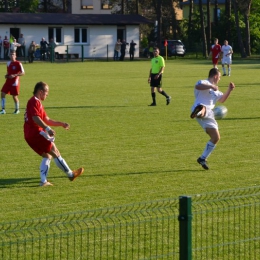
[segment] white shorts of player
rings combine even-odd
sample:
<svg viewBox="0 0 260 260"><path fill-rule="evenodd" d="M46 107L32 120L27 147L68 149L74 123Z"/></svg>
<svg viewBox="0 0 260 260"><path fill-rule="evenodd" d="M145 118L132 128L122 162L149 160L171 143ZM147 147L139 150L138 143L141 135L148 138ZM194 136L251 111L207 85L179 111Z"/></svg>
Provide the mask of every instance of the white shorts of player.
<svg viewBox="0 0 260 260"><path fill-rule="evenodd" d="M228 65L232 64L232 61L231 56L225 56L227 57L223 57L222 60L222 64L228 64Z"/></svg>
<svg viewBox="0 0 260 260"><path fill-rule="evenodd" d="M213 110L206 106L206 113L204 117L202 118L196 118L197 121L206 132L206 128L213 128L218 130L218 124L216 120L215 119Z"/></svg>

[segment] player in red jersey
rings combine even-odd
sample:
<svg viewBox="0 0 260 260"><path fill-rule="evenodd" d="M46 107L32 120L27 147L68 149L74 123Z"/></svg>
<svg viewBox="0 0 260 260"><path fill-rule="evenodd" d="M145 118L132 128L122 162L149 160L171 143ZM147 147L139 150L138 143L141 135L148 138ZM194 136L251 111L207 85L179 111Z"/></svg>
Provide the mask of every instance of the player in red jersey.
<svg viewBox="0 0 260 260"><path fill-rule="evenodd" d="M217 68L218 62L221 57L220 58L221 52L221 46L222 45L218 44L218 40L216 37L214 40L214 45L212 45L210 51L209 56L213 57L212 58L212 63L214 68Z"/></svg>
<svg viewBox="0 0 260 260"><path fill-rule="evenodd" d="M4 85L1 90L1 101L2 109L0 112L0 114L6 114L5 107L6 101L5 97L7 93L13 96L13 98L15 105L15 109L14 114L18 114L20 113L19 108L19 101L18 97L20 88L20 82L19 77L24 75L25 73L22 63L16 60L16 53L11 51L10 56L11 61L7 62L7 74L5 75L6 81Z"/></svg>
<svg viewBox="0 0 260 260"><path fill-rule="evenodd" d="M47 98L49 91L49 87L46 83L42 82L38 82L35 86L33 94L35 95L28 101L24 117L25 120L24 125L24 137L29 146L38 154L43 157L42 161L40 165L40 177L41 179L40 186L52 186L52 184L47 180L47 176L50 168L50 163L53 156L56 166L61 169L68 177L70 181L72 181L83 173L84 169L82 168L72 171L69 167L66 162L61 156L59 151L54 142L55 131L49 127L52 126L61 126L67 130L70 128L68 123L58 121L50 119L46 113L42 104L41 101L43 101Z"/></svg>

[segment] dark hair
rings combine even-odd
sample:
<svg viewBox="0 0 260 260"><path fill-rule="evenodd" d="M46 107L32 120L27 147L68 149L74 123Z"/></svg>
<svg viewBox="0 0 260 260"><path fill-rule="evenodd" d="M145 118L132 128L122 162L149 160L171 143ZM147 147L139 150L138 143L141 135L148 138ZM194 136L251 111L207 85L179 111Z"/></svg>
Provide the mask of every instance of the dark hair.
<svg viewBox="0 0 260 260"><path fill-rule="evenodd" d="M212 68L209 72L209 77L208 75L209 78L214 76L218 75L219 71L217 68Z"/></svg>
<svg viewBox="0 0 260 260"><path fill-rule="evenodd" d="M47 83L42 82L38 82L38 84L37 82L34 88L33 94L35 95L39 90L43 90L44 92L46 85L47 87Z"/></svg>

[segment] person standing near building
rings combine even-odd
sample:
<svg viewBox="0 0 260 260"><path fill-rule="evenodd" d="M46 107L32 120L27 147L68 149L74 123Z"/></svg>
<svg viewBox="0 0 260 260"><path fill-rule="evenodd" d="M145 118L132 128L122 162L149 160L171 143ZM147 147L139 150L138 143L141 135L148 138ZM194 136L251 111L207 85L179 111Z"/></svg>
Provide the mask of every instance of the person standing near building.
<svg viewBox="0 0 260 260"><path fill-rule="evenodd" d="M20 45L18 48L18 56L21 57L25 57L25 39L23 35L24 34L20 34L20 37L18 38L18 42Z"/></svg>
<svg viewBox="0 0 260 260"><path fill-rule="evenodd" d="M67 176L70 181L72 181L83 173L85 169L81 168L72 171L65 161L62 157L59 151L54 142L55 138L55 131L50 127L55 126L60 126L67 130L70 128L70 125L67 123L54 120L48 117L42 104L42 103L47 97L49 93L49 87L46 83L42 82L38 82L34 87L33 96L29 100L27 104L25 113L24 118L24 137L28 145L39 155L43 158L40 167L40 186L53 186L52 183L47 180L48 174L49 172L51 159L54 158L54 161L57 167L63 171Z"/></svg>
<svg viewBox="0 0 260 260"><path fill-rule="evenodd" d="M114 59L113 57L114 61L117 61L119 58L119 53L121 49L121 46L122 42L121 44L120 40L119 38L115 44L114 49Z"/></svg>
<svg viewBox="0 0 260 260"><path fill-rule="evenodd" d="M28 57L29 63L33 63L35 56L36 47L39 45L34 42L36 41L32 41L29 47L28 52Z"/></svg>
<svg viewBox="0 0 260 260"><path fill-rule="evenodd" d="M227 99L232 91L235 87L234 83L230 82L227 91L223 94L219 89L218 84L220 80L221 75L218 69L212 68L209 72L208 79L204 80L199 80L195 85L194 93L195 99L192 108L191 119L196 118L197 121L208 135L209 135L210 139L207 143L205 148L201 156L196 161L206 170L208 170L207 159L215 148L217 144L220 139L220 135L217 122L215 119L213 109L216 103L217 102L224 103Z"/></svg>
<svg viewBox="0 0 260 260"><path fill-rule="evenodd" d="M44 60L48 57L45 56L47 56L48 44L46 40L44 39L46 38L42 38L42 40L40 42L40 48L41 58L39 59Z"/></svg>
<svg viewBox="0 0 260 260"><path fill-rule="evenodd" d="M127 45L129 44L125 42L127 41L123 40L121 44L121 48L120 53L121 51L120 60L123 61L124 61L126 49L126 45Z"/></svg>
<svg viewBox="0 0 260 260"><path fill-rule="evenodd" d="M17 48L21 46L21 44L17 43L16 39L14 37L12 43L10 43L10 53L12 53L17 51ZM18 56L17 53L16 55Z"/></svg>
<svg viewBox="0 0 260 260"><path fill-rule="evenodd" d="M130 43L129 53L130 57L131 62L133 59L134 61L134 56L136 43L132 40Z"/></svg>
<svg viewBox="0 0 260 260"><path fill-rule="evenodd" d="M7 37L6 35L3 41L4 54L4 58L5 60L9 59L9 55L8 57L9 53L9 48L10 46L9 41Z"/></svg>
<svg viewBox="0 0 260 260"><path fill-rule="evenodd" d="M218 38L215 38L214 40L214 44L212 45L210 50L209 57L211 56L212 60L213 67L216 68L217 68L218 62L220 58L221 52L221 46L222 45L218 44Z"/></svg>
<svg viewBox="0 0 260 260"><path fill-rule="evenodd" d="M151 106L156 106L156 89L161 94L166 97L166 105L169 105L171 100L171 97L168 95L166 93L163 89L162 91L162 75L164 71L165 66L165 62L163 57L159 55L159 48L154 48L154 58L152 58L151 63L151 68L149 72L148 81L148 83L150 83L151 90L152 102L150 105Z"/></svg>
<svg viewBox="0 0 260 260"><path fill-rule="evenodd" d="M19 108L19 101L18 97L20 88L20 76L26 75L25 74L25 73L22 63L16 60L16 53L11 51L10 56L11 61L7 62L7 74L5 75L6 81L4 85L1 90L1 101L2 109L0 112L0 114L6 114L5 108L6 104L6 97L5 99L6 94L9 94L13 96L13 98L15 105L15 109L14 114L18 114L20 113Z"/></svg>
<svg viewBox="0 0 260 260"><path fill-rule="evenodd" d="M226 75L230 76L231 74L231 70L232 58L233 50L231 46L229 44L228 46L228 41L226 40L225 39L224 44L221 49L222 55L222 64L223 76L227 76ZM228 74L226 74L225 64L227 64L228 72Z"/></svg>

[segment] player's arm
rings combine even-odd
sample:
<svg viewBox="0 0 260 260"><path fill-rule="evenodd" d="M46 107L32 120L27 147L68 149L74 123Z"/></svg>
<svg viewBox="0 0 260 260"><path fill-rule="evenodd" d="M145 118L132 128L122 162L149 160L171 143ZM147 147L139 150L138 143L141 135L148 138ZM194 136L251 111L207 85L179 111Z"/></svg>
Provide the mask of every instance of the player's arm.
<svg viewBox="0 0 260 260"><path fill-rule="evenodd" d="M152 82L151 81L151 77L152 69L150 69L148 77L148 83Z"/></svg>
<svg viewBox="0 0 260 260"><path fill-rule="evenodd" d="M222 96L218 101L218 102L223 103L226 101L229 96L231 92L235 87L235 84L232 82L230 82L228 89Z"/></svg>
<svg viewBox="0 0 260 260"><path fill-rule="evenodd" d="M47 115L44 119L44 123L48 125L46 126L61 126L67 130L71 127L70 126L68 123L63 122L50 119Z"/></svg>

